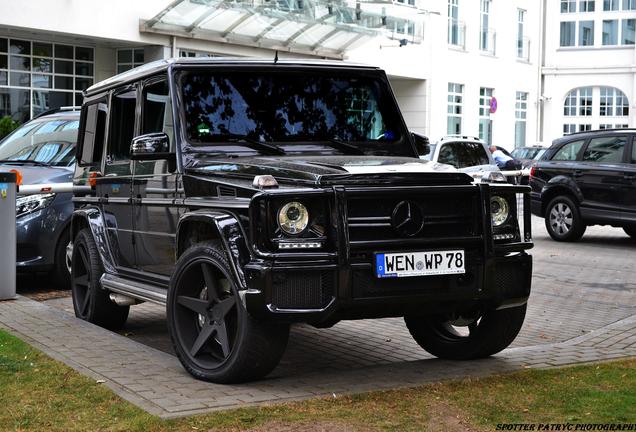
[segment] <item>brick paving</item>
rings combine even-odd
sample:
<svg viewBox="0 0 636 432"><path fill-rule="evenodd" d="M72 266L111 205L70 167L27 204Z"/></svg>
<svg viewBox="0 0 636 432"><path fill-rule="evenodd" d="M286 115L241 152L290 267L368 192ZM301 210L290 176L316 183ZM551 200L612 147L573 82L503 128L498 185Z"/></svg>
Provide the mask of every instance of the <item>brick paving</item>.
<svg viewBox="0 0 636 432"><path fill-rule="evenodd" d="M53 357L96 379L102 379L117 393L151 413L164 417L171 417L252 404L269 403L320 396L410 386L454 378L482 376L530 367L549 367L632 356L636 356L636 268L632 268L636 257L636 244L620 230L602 227L591 227L581 243L563 244L549 240L539 219L534 219L536 247L533 252L535 265L532 294L525 325L512 347L491 358L469 362L450 362L433 358L416 345L400 319L365 320L340 323L329 329L317 329L304 325L294 326L287 351L279 367L266 380L242 385L215 385L194 380L184 371L172 352L165 324L165 312L161 306L146 304L133 307L126 329L119 335L73 318L70 298L55 298L39 303L23 297L11 302L0 302L0 325Z"/></svg>

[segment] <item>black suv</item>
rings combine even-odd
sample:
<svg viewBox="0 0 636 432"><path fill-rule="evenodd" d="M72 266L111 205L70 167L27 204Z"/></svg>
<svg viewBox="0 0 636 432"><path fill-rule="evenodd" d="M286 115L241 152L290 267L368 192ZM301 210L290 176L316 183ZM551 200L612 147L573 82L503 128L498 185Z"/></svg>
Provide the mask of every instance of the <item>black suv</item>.
<svg viewBox="0 0 636 432"><path fill-rule="evenodd" d="M529 183L532 188L532 213L544 218L547 230L551 237L558 241L576 241L582 237L588 225L600 224L621 227L631 238L636 238L636 144L634 140L636 129L617 129L592 131L573 134L555 140L539 161L535 163L531 170Z"/></svg>
<svg viewBox="0 0 636 432"><path fill-rule="evenodd" d="M130 306L143 300L165 304L174 350L186 369L197 378L221 383L251 380L264 376L276 366L286 347L290 323L303 322L320 327L333 326L338 320L404 316L410 333L423 348L439 357L454 359L480 358L500 351L511 343L523 325L531 278L529 188L502 184L474 184L469 176L447 167L416 158L427 141L408 133L384 72L375 68L333 63L211 59L180 59L153 63L115 77L87 89L82 110L75 184L93 186L93 193L76 193L72 228L72 289L75 312L79 318L110 328L124 325Z"/></svg>

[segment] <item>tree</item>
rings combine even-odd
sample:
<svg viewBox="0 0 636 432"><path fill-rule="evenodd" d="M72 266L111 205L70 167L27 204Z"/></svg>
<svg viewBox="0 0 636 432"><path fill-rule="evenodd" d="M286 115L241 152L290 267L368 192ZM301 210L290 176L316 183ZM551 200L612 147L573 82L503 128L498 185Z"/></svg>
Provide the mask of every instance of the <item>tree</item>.
<svg viewBox="0 0 636 432"><path fill-rule="evenodd" d="M7 135L20 126L19 122L15 121L9 116L5 116L0 119L0 139L4 138Z"/></svg>

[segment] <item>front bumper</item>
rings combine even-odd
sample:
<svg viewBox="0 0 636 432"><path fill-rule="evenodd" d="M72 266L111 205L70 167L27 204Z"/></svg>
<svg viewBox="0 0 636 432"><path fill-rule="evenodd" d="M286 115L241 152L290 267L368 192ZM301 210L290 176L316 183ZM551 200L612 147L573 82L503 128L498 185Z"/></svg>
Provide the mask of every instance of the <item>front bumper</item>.
<svg viewBox="0 0 636 432"><path fill-rule="evenodd" d="M354 263L344 268L332 263L322 262L288 264L284 266L269 266L262 263L252 263L245 268L248 285L245 295L247 309L254 316L263 319L291 322L308 322L317 324L347 319L354 319L456 313L484 308L504 308L526 303L531 290L532 257L523 251L502 256L496 256L484 260L477 251L466 250L466 273L458 275L428 276L399 278L376 278L372 263Z"/></svg>

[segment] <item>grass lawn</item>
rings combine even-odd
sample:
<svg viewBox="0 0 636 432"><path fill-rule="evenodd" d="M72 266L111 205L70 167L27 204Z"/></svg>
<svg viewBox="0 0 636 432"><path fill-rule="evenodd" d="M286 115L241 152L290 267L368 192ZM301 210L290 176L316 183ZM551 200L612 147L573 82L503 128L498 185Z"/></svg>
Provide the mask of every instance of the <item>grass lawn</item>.
<svg viewBox="0 0 636 432"><path fill-rule="evenodd" d="M498 423L636 423L636 359L550 370L528 370L488 378L440 383L410 389L367 393L367 394L226 411L174 420L161 420L146 413L116 396L106 387L53 360L0 329L0 430L161 431L232 430L281 431L308 430L312 431L423 430L456 431L493 431Z"/></svg>

